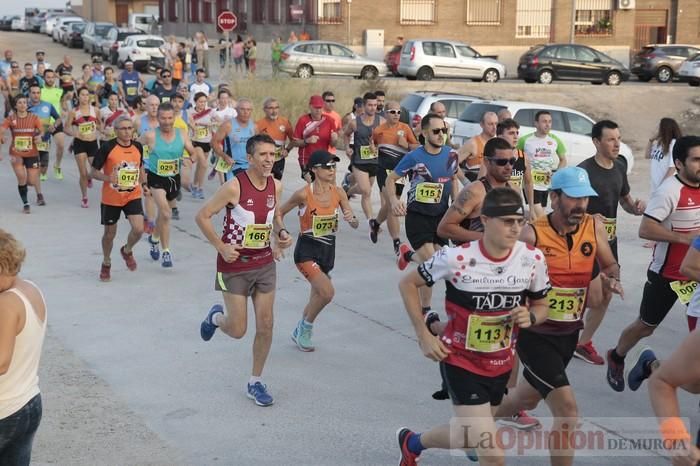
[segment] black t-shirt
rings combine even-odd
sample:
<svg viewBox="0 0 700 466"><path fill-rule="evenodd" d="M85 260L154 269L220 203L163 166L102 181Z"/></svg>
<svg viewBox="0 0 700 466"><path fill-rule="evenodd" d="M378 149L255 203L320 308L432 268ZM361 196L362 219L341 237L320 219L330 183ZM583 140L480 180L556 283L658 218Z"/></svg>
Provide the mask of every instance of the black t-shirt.
<svg viewBox="0 0 700 466"><path fill-rule="evenodd" d="M42 87L42 80L35 75L30 78L25 77L21 78L19 82L19 86L20 90L23 95L28 96L30 88L34 86Z"/></svg>
<svg viewBox="0 0 700 466"><path fill-rule="evenodd" d="M579 164L578 166L586 170L589 176L592 187L598 193L597 197L590 196L587 211L590 214L602 214L604 217L613 219L617 217L617 210L620 198L624 197L630 193L630 188L627 177L625 164L619 159L615 160L612 168L608 169L602 167L596 162L594 157L590 157Z"/></svg>
<svg viewBox="0 0 700 466"><path fill-rule="evenodd" d="M170 102L177 92L177 89L174 84L170 90L166 89L161 85L157 85L153 93L155 95L158 97L161 103Z"/></svg>

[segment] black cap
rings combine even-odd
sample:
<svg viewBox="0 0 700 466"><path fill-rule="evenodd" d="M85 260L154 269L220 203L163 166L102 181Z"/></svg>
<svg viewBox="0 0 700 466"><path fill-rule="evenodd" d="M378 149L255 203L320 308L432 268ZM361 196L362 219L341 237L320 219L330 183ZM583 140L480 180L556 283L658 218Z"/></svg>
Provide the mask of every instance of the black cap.
<svg viewBox="0 0 700 466"><path fill-rule="evenodd" d="M359 106L364 105L364 101L362 97L357 97L353 99L355 100L354 101L353 105L356 106L361 105Z"/></svg>
<svg viewBox="0 0 700 466"><path fill-rule="evenodd" d="M314 166L326 164L332 162L339 162L340 160L338 157L325 150L317 150L311 154L308 166L310 168L314 167Z"/></svg>

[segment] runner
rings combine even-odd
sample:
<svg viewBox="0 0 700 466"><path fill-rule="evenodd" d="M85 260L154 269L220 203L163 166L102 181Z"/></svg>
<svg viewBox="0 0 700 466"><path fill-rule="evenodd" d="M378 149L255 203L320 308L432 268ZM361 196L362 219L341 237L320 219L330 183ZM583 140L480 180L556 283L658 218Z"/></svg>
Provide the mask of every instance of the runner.
<svg viewBox="0 0 700 466"><path fill-rule="evenodd" d="M309 282L311 286L310 298L303 311L302 316L292 334L292 339L301 351L309 352L315 349L311 340L314 322L320 313L333 299L335 291L331 282L330 273L334 267L335 259L336 233L338 229L338 209L340 209L344 219L355 230L359 223L353 212L346 195L342 189L335 184L336 164L340 161L338 157L326 151L316 151L311 155L308 166L312 174L313 182L296 191L280 208L280 215L283 217L295 208L299 208L300 233L294 250L294 261L299 271Z"/></svg>
<svg viewBox="0 0 700 466"><path fill-rule="evenodd" d="M255 130L256 134L268 134L275 142L277 148L276 155L276 159L272 171L273 176L278 180L282 180L286 158L293 147L294 130L291 124L287 118L280 116L280 104L278 100L273 97L268 97L263 103L263 110L266 116L255 122Z"/></svg>
<svg viewBox="0 0 700 466"><path fill-rule="evenodd" d="M347 155L350 159L353 167L353 176L356 184L348 191L348 195L361 194L361 206L370 228L370 236L379 229L374 216L371 200L372 189L378 168L378 156L377 149L372 140L372 132L386 120L377 114L377 99L375 94L368 92L363 95L363 114L350 122L343 132ZM350 134L354 134L354 146L350 147Z"/></svg>
<svg viewBox="0 0 700 466"><path fill-rule="evenodd" d="M591 135L596 151L595 155L577 165L587 171L593 188L599 195L589 200L587 212L592 215L599 215L604 222L607 233L607 238L615 259L619 261L617 241L617 212L619 204L629 214L639 216L643 214L646 206L643 201L632 198L626 172L628 165L618 158L621 140L619 127L615 122L608 120L601 120L593 126ZM602 287L597 265L594 269L594 277L589 287L589 293L598 295L599 307L590 307L585 315L584 326L574 356L590 364L603 365L604 361L593 345L592 338L602 321L613 295Z"/></svg>
<svg viewBox="0 0 700 466"><path fill-rule="evenodd" d="M180 190L180 171L184 150L195 154L195 149L192 144L186 130L174 128L175 116L175 110L172 104L166 102L159 105L157 113L159 125L156 129L146 132L141 138L142 144L149 147L147 183L158 210L155 229L148 239L151 245L150 254L152 259L156 261L160 258L160 246L162 242L163 249L161 266L167 268L173 267L172 255L170 248L170 221L172 217L172 210Z"/></svg>
<svg viewBox="0 0 700 466"><path fill-rule="evenodd" d="M371 222L370 233L370 239L373 243L377 242L381 224L386 219L389 232L392 239L394 251L398 258L401 244L399 219L391 212L391 199L401 197L404 188L403 179L397 181L395 192L389 192L386 188L386 180L388 175L408 151L416 149L420 146L417 141L413 132L409 126L399 121L401 113L400 104L395 101L388 101L386 105L385 115L386 121L374 129L372 136L372 144L377 147L378 159L377 184L380 190L381 198L381 206L376 218Z"/></svg>
<svg viewBox="0 0 700 466"><path fill-rule="evenodd" d="M3 95L5 103L5 107L4 118L12 111L12 101L17 95L21 94L20 85L20 81L22 77L22 72L17 61L12 61L10 68L10 74L6 79L3 91Z"/></svg>
<svg viewBox="0 0 700 466"><path fill-rule="evenodd" d="M120 107L119 102L119 97L116 93L112 93L107 98L107 106L100 109L100 118L102 122L101 143L103 143L114 140L117 136L114 124L121 116L129 116L128 111Z"/></svg>
<svg viewBox="0 0 700 466"><path fill-rule="evenodd" d="M133 61L127 60L124 64L124 69L119 76L118 87L120 98L127 103L130 107L135 108L135 102L138 96L139 97L144 86L144 82L143 78L139 72L134 70L134 66Z"/></svg>
<svg viewBox="0 0 700 466"><path fill-rule="evenodd" d="M189 85L188 89L190 96L190 104L195 106L196 100L195 96L199 93L203 93L208 100L209 96L213 91L213 87L205 80L206 76L206 71L202 68L198 68L196 71L196 80Z"/></svg>
<svg viewBox="0 0 700 466"><path fill-rule="evenodd" d="M3 54L4 58L3 60L0 60L0 78L6 78L10 75L11 71L11 65L13 61L13 53L11 49L6 49Z"/></svg>
<svg viewBox="0 0 700 466"><path fill-rule="evenodd" d="M437 236L437 229L441 218L447 210L449 198L456 199L458 193L457 174L457 154L444 144L444 136L448 130L443 119L435 114L430 113L421 119L425 144L404 156L387 178L386 187L389 192L396 192L396 180L408 175L410 179L407 206L398 198L391 198L391 205L393 213L398 216L405 216L405 227L407 239L421 262L427 261L436 251L446 244L446 240ZM405 245L401 245L399 257L399 268L404 269L415 254ZM431 307L431 288L421 289L421 303L424 314L430 313Z"/></svg>
<svg viewBox="0 0 700 466"><path fill-rule="evenodd" d="M41 121L43 134L41 142L37 144L37 149L39 153L40 177L41 182L48 180L46 175L49 164L49 155L51 134L55 131L55 122L61 123L60 116L52 104L41 100L41 88L33 85L30 89L28 105L29 112L37 116ZM45 205L45 201L43 195L39 195L38 205Z"/></svg>
<svg viewBox="0 0 700 466"><path fill-rule="evenodd" d="M23 204L23 213L30 214L30 207L28 199L28 184L34 186L37 194L37 204L40 200L44 206L39 177L39 154L37 148L43 137L43 131L41 122L37 116L28 112L28 98L19 94L14 100L13 112L0 123L0 146L5 144L5 133L8 128L11 132L11 141L9 149L10 161L18 182L18 191ZM0 151L0 161L3 155Z"/></svg>
<svg viewBox="0 0 700 466"><path fill-rule="evenodd" d="M178 191L177 196L171 206L171 220L180 220L179 210L177 204L182 198L182 189L192 192L192 167L193 159L199 160L200 149L196 148L194 154L184 149L182 155L182 161L180 167L180 174L181 190ZM186 101L186 97L178 92L171 98L170 102L173 107L175 117L173 127L177 130L185 131L189 136L188 115L184 108Z"/></svg>
<svg viewBox="0 0 700 466"><path fill-rule="evenodd" d="M332 118L324 116L323 112L324 104L323 98L319 95L311 95L309 102L309 113L303 115L297 120L294 131L294 144L298 148L298 159L301 172L301 176L307 183L311 183L310 173L307 168L308 160L311 154L317 150L321 150L330 151L337 143L339 129Z"/></svg>
<svg viewBox="0 0 700 466"><path fill-rule="evenodd" d="M202 188L206 174L207 166L207 160L211 152L211 145L214 122L215 111L207 106L207 94L203 92L198 92L194 97L194 107L187 110L188 120L188 124L193 136L192 139L194 146L200 149L197 154L191 157L191 162L196 165L194 177L194 181L191 189L192 197L196 199L205 199L203 188Z"/></svg>
<svg viewBox="0 0 700 466"><path fill-rule="evenodd" d="M535 132L521 137L518 143L517 148L525 153L529 160L532 170L535 209L537 217L544 215L553 172L566 166L567 162L566 155L566 149L563 143L555 134L551 133L552 123L551 112L542 109L535 114Z"/></svg>
<svg viewBox="0 0 700 466"><path fill-rule="evenodd" d="M274 258L281 257L282 250L291 246L292 239L282 222L282 218L276 210L282 196L282 184L271 176L275 153L275 142L268 135L255 135L248 140L246 149L249 165L247 169L238 173L215 193L200 210L196 217L197 224L205 236L218 252L215 289L223 293L224 307L218 304L213 306L200 326L200 335L204 341L210 341L217 328L233 338L241 339L247 331L247 297L252 297L256 321L256 333L253 345L253 361L252 374L247 386L247 396L255 401L258 406L270 406L275 402L261 378L265 362L271 347L273 332L273 309L276 281L276 268ZM223 235L219 238L212 224L212 218L226 207Z"/></svg>
<svg viewBox="0 0 700 466"><path fill-rule="evenodd" d="M384 113L385 109L386 93L382 90L375 90L373 92L377 98L377 112L380 116L385 117Z"/></svg>
<svg viewBox="0 0 700 466"><path fill-rule="evenodd" d="M229 180L248 168L247 142L255 133L255 124L251 119L253 108L252 101L244 96L238 99L237 108L237 116L233 119L224 121L219 128L213 140L213 150L219 158L215 169L223 174L225 181ZM227 147L223 147L227 140Z"/></svg>
<svg viewBox="0 0 700 466"><path fill-rule="evenodd" d="M444 104L440 101L436 101L431 104L429 108L429 112L437 115L445 121L447 114L447 110ZM459 145L452 142L452 130L451 125L446 120L445 122L448 132L443 136L445 141L444 144L454 149L459 149ZM419 133L418 139L421 144L425 143L421 130L419 126L413 129Z"/></svg>
<svg viewBox="0 0 700 466"><path fill-rule="evenodd" d="M145 99L146 112L139 119L135 121L135 127L136 133L140 138L146 133L159 127L158 113L159 99L155 96L151 95ZM154 232L155 228L156 210L156 204L151 192L148 191L144 193L143 201L145 214L144 217L144 232L150 235ZM144 168L148 172L149 147L146 145L142 145L143 150Z"/></svg>
<svg viewBox="0 0 700 466"><path fill-rule="evenodd" d="M530 245L540 249L543 253L553 288L547 294L547 320L534 329L520 332L517 342L517 351L524 369L522 379L504 400L494 416L509 419L522 409L533 409L544 399L555 419L550 430L562 440L549 444L552 465L572 465L574 458L574 449L568 447L575 444L571 439L575 433L578 411L574 393L566 373L566 368L575 350L586 302L595 299L588 291L595 262L599 262L604 286L622 296L623 292L619 279L619 267L607 242L597 238L606 238L604 223L595 217L585 213L589 198L597 195L591 186L586 171L577 167L570 167L559 170L553 177L551 185L552 213L539 218L531 225L522 230L521 239Z"/></svg>
<svg viewBox="0 0 700 466"><path fill-rule="evenodd" d="M37 86L41 88L43 85L43 79L39 76L35 74L33 65L30 63L25 63L24 68L24 75L19 81L19 92L27 97L29 96L29 91L32 86Z"/></svg>
<svg viewBox="0 0 700 466"><path fill-rule="evenodd" d="M119 83L114 75L114 69L108 66L104 68L104 81L98 85L96 90L97 102L99 103L99 107L101 108L106 106L109 95L113 93L118 94L119 90Z"/></svg>
<svg viewBox="0 0 700 466"><path fill-rule="evenodd" d="M63 123L60 117L63 109L63 100L65 93L63 89L57 85L56 74L53 70L48 69L43 73L44 85L41 89L40 99L53 105L54 108L59 116L59 118L53 117L50 122L52 126L50 135L55 143L56 151L55 151L54 174L54 179L62 180L63 176L61 166L65 144L63 129ZM42 166L42 181L46 180L46 169Z"/></svg>
<svg viewBox="0 0 700 466"><path fill-rule="evenodd" d="M133 248L138 242L143 234L144 224L141 196L142 189L147 189L146 174L143 165L143 150L141 144L132 140L133 124L127 114L121 114L112 125L117 134L115 139L103 142L92 164L92 178L103 181L101 211L101 223L104 227L102 242L103 259L99 277L101 281L111 281L111 253L119 219L122 211L132 227L125 244L120 249L120 253L130 271L134 271L137 267L133 254Z"/></svg>
<svg viewBox="0 0 700 466"><path fill-rule="evenodd" d="M173 83L172 76L172 72L167 69L163 69L160 74L161 80L162 78L162 83L157 84L153 90L152 94L158 97L161 103L169 102L174 97L177 92L177 88Z"/></svg>
<svg viewBox="0 0 700 466"><path fill-rule="evenodd" d="M616 347L607 352L607 381L614 391L622 392L625 386L624 378L625 356L641 339L651 335L662 321L678 299L686 306L690 300L687 286L694 286L680 270L681 263L694 238L700 234L700 136L686 136L678 139L673 150L673 159L678 173L674 176L666 179L655 192L646 209L638 232L641 238L657 242L653 250L652 262L649 267L640 306L639 317L622 331Z"/></svg>
<svg viewBox="0 0 700 466"><path fill-rule="evenodd" d="M357 118L357 116L362 114L364 103L362 97L355 97L352 110L342 117L340 129L341 127L344 131L348 127L349 123ZM352 173L352 163L349 163L348 168L341 185L344 191L348 192L351 186L355 184L354 177ZM354 132L350 137L349 145L352 149L354 146ZM349 199L354 198L354 195L348 195Z"/></svg>
<svg viewBox="0 0 700 466"><path fill-rule="evenodd" d="M50 63L45 61L45 51L39 49L35 54L36 61L34 64L34 68L35 72L41 76L43 73L38 71L39 67L43 67L44 70L52 68Z"/></svg>
<svg viewBox="0 0 700 466"><path fill-rule="evenodd" d="M325 116L327 116L333 120L337 128L345 128L342 122L342 118L339 113L335 111L335 106L336 100L335 96L333 92L329 90L322 92L322 96L324 103L323 112ZM329 150L332 154L336 154L336 148L331 146Z"/></svg>
<svg viewBox="0 0 700 466"><path fill-rule="evenodd" d="M74 137L72 145L79 172L79 183L82 196L81 207L88 208L87 188L92 187L92 181L89 175L89 169L88 164L92 165L92 161L98 150L97 135L102 130L101 123L96 110L90 103L91 95L87 87L82 87L77 90L78 102L78 106L69 112L66 122L65 129L68 134Z"/></svg>
<svg viewBox="0 0 700 466"><path fill-rule="evenodd" d="M83 86L87 87L90 92L90 105L96 105L99 101L97 94L98 88L104 84L105 80L105 73L103 67L103 58L99 55L92 55L92 66L87 73L84 73L85 77L87 78L82 85Z"/></svg>
<svg viewBox="0 0 700 466"><path fill-rule="evenodd" d="M403 427L396 432L401 455L400 466L416 466L422 451L431 448L451 449L476 448L481 464L504 465L504 453L501 448L484 440L496 438L496 427L492 413L502 403L513 360L513 347L523 329L545 321L547 314L546 295L550 287L546 264L540 251L517 240L525 221L522 200L518 194L507 188L495 188L484 198L481 218L485 232L483 239L457 247L446 247L437 251L430 259L403 277L400 288L404 304L412 322L423 354L431 360L438 361L453 402L454 416L450 423L420 434ZM441 337L434 336L425 325L420 307L419 292L425 287L431 287L440 279L445 279L446 290L445 307L450 317L448 325ZM463 279L463 270L469 264L471 281ZM495 269L500 271L501 278L494 274ZM436 115L435 122L442 121Z"/></svg>
<svg viewBox="0 0 700 466"><path fill-rule="evenodd" d="M498 116L493 112L486 112L481 116L480 125L482 129L481 133L469 139L459 150L460 175L460 180L464 184L475 181L478 177L479 172L481 168L484 156L484 145L491 139L496 138L498 120Z"/></svg>

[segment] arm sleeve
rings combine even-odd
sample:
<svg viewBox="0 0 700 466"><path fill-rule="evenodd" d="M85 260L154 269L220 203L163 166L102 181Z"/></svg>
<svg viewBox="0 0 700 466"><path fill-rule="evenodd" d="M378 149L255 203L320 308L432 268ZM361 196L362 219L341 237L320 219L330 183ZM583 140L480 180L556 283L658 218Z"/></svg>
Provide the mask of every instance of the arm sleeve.
<svg viewBox="0 0 700 466"><path fill-rule="evenodd" d="M92 165L94 169L100 170L102 169L110 152L114 145L114 140L106 143L101 144L95 157L94 157Z"/></svg>
<svg viewBox="0 0 700 466"><path fill-rule="evenodd" d="M451 269L450 264L450 249L446 246L437 251L426 261L417 268L418 273L428 286L432 287L436 281L448 277Z"/></svg>
<svg viewBox="0 0 700 466"><path fill-rule="evenodd" d="M527 296L531 299L540 299L544 298L551 288L546 261L543 254L538 248L533 251L531 251L534 262L532 270L530 284L527 290Z"/></svg>

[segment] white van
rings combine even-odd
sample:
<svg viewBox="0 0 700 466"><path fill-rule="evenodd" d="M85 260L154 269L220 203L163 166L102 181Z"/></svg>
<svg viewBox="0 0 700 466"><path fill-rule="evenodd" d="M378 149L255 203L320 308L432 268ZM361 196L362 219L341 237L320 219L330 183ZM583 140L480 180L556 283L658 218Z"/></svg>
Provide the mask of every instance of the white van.
<svg viewBox="0 0 700 466"><path fill-rule="evenodd" d="M129 15L129 22L127 27L131 29L136 29L142 31L146 34L156 33L157 31L158 21L157 17L152 14L148 13L134 13Z"/></svg>

